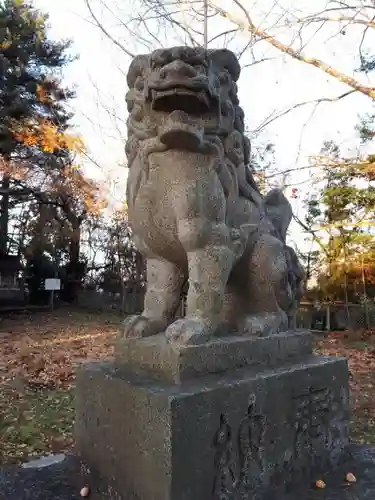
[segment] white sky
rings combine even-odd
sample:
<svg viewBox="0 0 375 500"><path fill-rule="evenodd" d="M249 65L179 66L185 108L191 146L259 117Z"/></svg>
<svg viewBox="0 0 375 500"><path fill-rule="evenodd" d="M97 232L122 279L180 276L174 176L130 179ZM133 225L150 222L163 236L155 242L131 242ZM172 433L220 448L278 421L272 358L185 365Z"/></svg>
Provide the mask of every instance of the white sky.
<svg viewBox="0 0 375 500"><path fill-rule="evenodd" d="M53 37L73 39L73 49L81 58L65 70L67 84L76 86L78 98L71 104L75 113L74 123L78 132L82 135L90 155L101 166L100 170L91 163L87 166L89 175L101 178L119 179L120 184L111 192L115 201L123 199L126 176L126 169L119 166L124 164L124 141L121 137L125 131L126 110L124 98L126 90L126 73L129 59L118 49L92 24L83 0L33 0L36 6L49 14ZM262 141L270 141L275 143L277 166L280 170L307 165L309 155L318 153L324 140L334 139L348 152L359 144L353 134L358 115L371 111L371 99L358 93L336 103L325 103L320 105L312 115L313 106L303 107L272 123L262 134ZM282 110L293 104L317 98L337 96L350 89L317 69L290 59L264 47L265 55L277 56L277 59L244 69L239 82L240 100L245 112L249 129L254 131L273 110ZM345 36L340 35L329 39L329 33L320 31L304 49L307 54L321 59L347 74L360 78L366 85L372 85L365 77L354 73L360 34L348 29ZM308 170L293 175L292 181L301 190L301 197L294 204L294 210L300 213L302 209L301 198L313 187L308 182ZM327 2L320 0L284 0L283 7L297 8L306 14L308 5L316 11ZM120 39L125 30L106 17L98 8L95 12ZM254 9L261 22L267 0L261 0L261 8L254 2ZM304 239L294 226L291 236L294 241ZM123 41L133 52L137 50L136 42ZM232 9L230 0L217 1L216 3ZM216 19L215 26L209 26L209 30L223 29ZM248 36L243 34L237 43L244 45ZM280 28L278 32L281 38L286 36L287 31ZM137 0L131 2L132 11L137 10ZM123 8L128 0L116 0ZM113 110L120 119L116 121L111 114ZM177 44L171 39L171 45ZM242 64L246 63L246 55ZM267 22L271 22L268 15Z"/></svg>

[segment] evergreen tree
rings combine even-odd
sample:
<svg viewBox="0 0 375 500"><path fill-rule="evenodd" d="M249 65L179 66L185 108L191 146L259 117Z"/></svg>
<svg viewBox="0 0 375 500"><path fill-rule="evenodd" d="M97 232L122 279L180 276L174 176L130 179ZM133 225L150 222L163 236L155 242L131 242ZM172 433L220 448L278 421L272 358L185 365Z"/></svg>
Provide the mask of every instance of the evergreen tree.
<svg viewBox="0 0 375 500"><path fill-rule="evenodd" d="M60 72L71 59L68 50L71 42L65 41L57 42L49 39L47 29L48 17L37 10L30 3L20 0L0 0L0 166L2 174L0 232L0 253L6 253L9 215L9 198L35 190L35 182L45 182L45 176L56 179L62 176L66 167L72 160L72 153L76 145L76 140L66 132L71 116L67 109L66 104L75 94L62 86ZM17 187L24 188L17 191Z"/></svg>
<svg viewBox="0 0 375 500"><path fill-rule="evenodd" d="M57 42L49 40L46 25L48 17L33 8L31 4L18 0L0 0L0 154L5 158L16 154L21 158L33 158L37 152L55 153L59 146L65 146L62 136L68 125L71 114L67 112L65 105L73 96L73 92L62 87L58 73L71 59L68 53L70 42Z"/></svg>

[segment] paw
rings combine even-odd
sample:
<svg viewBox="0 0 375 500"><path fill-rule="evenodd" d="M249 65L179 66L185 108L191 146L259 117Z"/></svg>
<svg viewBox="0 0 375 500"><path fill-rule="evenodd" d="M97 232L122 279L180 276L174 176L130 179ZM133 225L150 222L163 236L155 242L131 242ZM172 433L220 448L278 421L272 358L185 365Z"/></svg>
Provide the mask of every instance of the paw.
<svg viewBox="0 0 375 500"><path fill-rule="evenodd" d="M207 320L200 318L188 317L177 320L167 328L165 333L168 343L178 345L197 345L205 343L212 339L214 335L215 328L213 324Z"/></svg>
<svg viewBox="0 0 375 500"><path fill-rule="evenodd" d="M264 337L276 334L288 330L288 320L286 314L283 312L279 312L275 313L260 313L246 316L239 324L238 327L239 334L247 336L255 336Z"/></svg>
<svg viewBox="0 0 375 500"><path fill-rule="evenodd" d="M141 315L132 315L125 319L122 324L122 338L127 339L131 339L147 337L155 335L163 331L166 326L166 322L162 320L155 319L151 319Z"/></svg>

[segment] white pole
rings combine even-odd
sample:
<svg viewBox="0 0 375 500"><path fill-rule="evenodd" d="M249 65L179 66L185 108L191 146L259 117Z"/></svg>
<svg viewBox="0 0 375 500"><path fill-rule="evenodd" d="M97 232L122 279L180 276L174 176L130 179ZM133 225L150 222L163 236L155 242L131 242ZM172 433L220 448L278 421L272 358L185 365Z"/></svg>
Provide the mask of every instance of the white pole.
<svg viewBox="0 0 375 500"><path fill-rule="evenodd" d="M204 49L206 49L207 51L208 45L208 0L204 0Z"/></svg>

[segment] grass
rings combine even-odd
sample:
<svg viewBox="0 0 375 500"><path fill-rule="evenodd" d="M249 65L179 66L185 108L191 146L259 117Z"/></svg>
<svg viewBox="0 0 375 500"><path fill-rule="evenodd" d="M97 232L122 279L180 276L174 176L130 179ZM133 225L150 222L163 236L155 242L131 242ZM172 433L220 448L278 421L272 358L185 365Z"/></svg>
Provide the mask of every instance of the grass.
<svg viewBox="0 0 375 500"><path fill-rule="evenodd" d="M16 391L4 389L0 393L0 406L2 410L2 418L0 424L0 431L2 451L1 458L2 463L9 463L23 461L35 456L39 456L47 452L53 452L68 451L73 444L72 429L74 417L73 400L73 389L64 390L26 391L21 395Z"/></svg>
<svg viewBox="0 0 375 500"><path fill-rule="evenodd" d="M74 446L73 435L74 413L73 405L74 391L74 374L77 366L87 360L101 359L112 356L113 339L118 329L120 317L113 314L90 314L80 311L70 311L63 309L55 312L39 312L31 314L17 314L5 317L0 325L0 464L18 463L40 455L70 451ZM323 354L345 356L349 361L352 413L352 439L361 443L375 443L375 332L357 332L348 334L335 333L316 343L316 351Z"/></svg>

